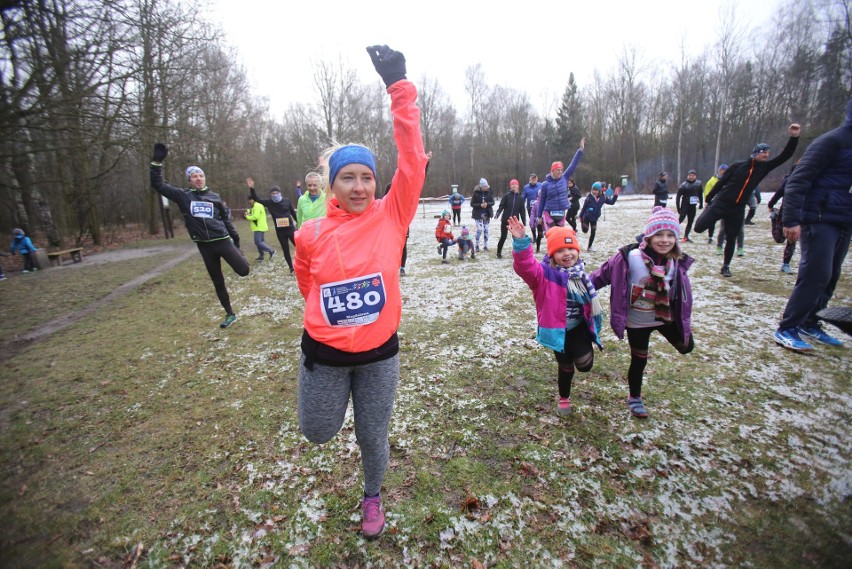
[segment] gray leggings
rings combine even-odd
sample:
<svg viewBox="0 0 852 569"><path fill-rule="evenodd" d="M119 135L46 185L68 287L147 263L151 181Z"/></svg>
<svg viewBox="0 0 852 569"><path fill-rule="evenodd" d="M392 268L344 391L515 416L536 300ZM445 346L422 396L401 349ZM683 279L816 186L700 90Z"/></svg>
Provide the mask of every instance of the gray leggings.
<svg viewBox="0 0 852 569"><path fill-rule="evenodd" d="M312 371L304 367L304 354L301 358L298 397L298 414L300 429L309 441L319 444L327 442L342 428L351 392L353 402L355 435L361 450L362 465L364 472L364 495L373 496L380 493L389 458L388 432L399 374L399 354L391 358L377 362L349 367L333 367L314 363Z"/></svg>

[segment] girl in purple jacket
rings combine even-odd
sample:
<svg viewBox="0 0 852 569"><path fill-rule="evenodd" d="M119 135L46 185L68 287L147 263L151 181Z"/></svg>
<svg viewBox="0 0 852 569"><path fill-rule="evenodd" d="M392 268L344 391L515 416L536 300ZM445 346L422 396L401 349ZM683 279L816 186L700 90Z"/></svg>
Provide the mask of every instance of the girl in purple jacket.
<svg viewBox="0 0 852 569"><path fill-rule="evenodd" d="M649 415L643 402L641 392L644 370L647 363L650 336L655 329L682 354L690 353L694 347L691 325L692 293L687 271L694 261L679 250L680 227L677 215L667 208L655 206L647 223L641 242L624 247L590 275L593 285L598 288L612 285L610 297L611 309L611 326L617 337L622 340L626 328L631 357L628 373L629 396L626 402L633 416L644 419Z"/></svg>
<svg viewBox="0 0 852 569"><path fill-rule="evenodd" d="M562 417L571 413L570 391L575 369L586 373L593 367L594 357L592 342L602 349L598 336L602 321L602 310L596 291L584 269L584 265L580 257L580 245L575 232L569 227L553 227L546 232L548 255L540 263L535 259L530 238L525 235L524 226L516 217L510 217L507 226L513 237L513 264L515 272L525 281L533 292L537 313L538 326L536 338L539 343L553 350L558 366L558 382L559 398L556 413Z"/></svg>

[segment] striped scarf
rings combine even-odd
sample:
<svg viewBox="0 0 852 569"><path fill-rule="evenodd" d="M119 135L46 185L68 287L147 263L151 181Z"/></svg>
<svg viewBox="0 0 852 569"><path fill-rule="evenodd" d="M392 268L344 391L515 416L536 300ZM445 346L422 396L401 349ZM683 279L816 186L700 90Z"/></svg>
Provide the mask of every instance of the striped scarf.
<svg viewBox="0 0 852 569"><path fill-rule="evenodd" d="M655 310L655 319L665 322L671 322L672 318L669 295L669 287L666 281L666 276L670 271L673 262L671 258L666 259L665 265L659 265L655 264L651 257L645 252L645 248L641 248L641 252L643 260L648 269L650 278L645 285L646 297L654 300Z"/></svg>
<svg viewBox="0 0 852 569"><path fill-rule="evenodd" d="M579 259L573 267L565 267L557 266L558 270L567 274L567 290L568 298L580 304L590 304L593 318L602 316L602 308L595 288L585 271L584 262Z"/></svg>

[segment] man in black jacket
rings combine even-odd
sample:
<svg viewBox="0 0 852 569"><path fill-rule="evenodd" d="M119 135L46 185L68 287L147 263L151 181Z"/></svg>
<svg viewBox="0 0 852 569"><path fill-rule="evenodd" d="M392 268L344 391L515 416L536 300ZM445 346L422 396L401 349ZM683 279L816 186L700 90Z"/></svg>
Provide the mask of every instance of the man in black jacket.
<svg viewBox="0 0 852 569"><path fill-rule="evenodd" d="M833 295L849 248L852 231L852 97L847 104L845 124L818 137L810 144L785 184L782 220L784 234L788 242L801 242L801 256L796 282L774 337L776 342L788 349L804 352L813 350L812 346L801 338L800 334L811 340L834 346L843 345L840 341L824 332L819 325L816 314L824 309Z"/></svg>
<svg viewBox="0 0 852 569"><path fill-rule="evenodd" d="M196 243L221 304L227 313L220 327L225 328L231 325L236 319L222 272L221 261L225 260L239 276L248 276L250 269L248 263L239 250L239 236L229 218L229 213L223 204L220 196L207 187L205 174L198 166L190 166L185 172L190 188L179 188L166 183L163 178L163 162L169 151L163 143L156 143L154 148L150 169L150 184L155 191L176 203L184 217L187 229L192 240Z"/></svg>
<svg viewBox="0 0 852 569"><path fill-rule="evenodd" d="M658 180L655 184L653 192L655 197L654 207L661 206L666 208L669 195L667 185L667 172L664 171L660 172Z"/></svg>
<svg viewBox="0 0 852 569"><path fill-rule="evenodd" d="M746 206L754 190L759 184L772 170L791 158L796 148L801 130L799 124L793 123L788 128L789 139L781 153L773 159L769 160L770 148L768 144L759 143L753 149L749 159L731 164L706 197L707 206L696 221L694 229L698 233L702 233L720 220L724 221L725 244L723 265L720 272L725 277L732 276L729 267L735 251L737 238L743 226Z"/></svg>
<svg viewBox="0 0 852 569"><path fill-rule="evenodd" d="M295 229L295 211L290 200L282 195L281 190L278 186L272 186L270 190L270 199L262 199L257 196L252 178L246 178L246 182L249 189L251 198L260 203L269 211L272 216L276 234L283 251L285 260L292 275L294 271L288 240L295 247L294 235Z"/></svg>

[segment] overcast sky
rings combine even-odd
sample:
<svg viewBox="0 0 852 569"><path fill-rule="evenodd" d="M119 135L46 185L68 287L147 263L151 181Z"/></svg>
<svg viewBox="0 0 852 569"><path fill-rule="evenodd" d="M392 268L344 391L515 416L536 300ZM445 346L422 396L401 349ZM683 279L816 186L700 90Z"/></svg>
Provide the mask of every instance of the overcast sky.
<svg viewBox="0 0 852 569"><path fill-rule="evenodd" d="M257 95L268 99L273 116L278 119L292 102L312 103L315 99L312 78L312 61L336 61L339 56L357 71L362 82L378 79L364 47L383 43L406 54L409 79L415 81L424 75L436 78L461 113L466 112L465 69L481 63L487 85L500 85L526 91L539 111L552 111L552 105L563 93L571 71L580 86L591 83L595 69L606 75L613 69L625 45L635 47L644 62L663 68L679 63L682 43L692 57L716 43L719 14L732 0L649 0L603 0L580 2L565 0L526 0L498 3L464 0L411 3L399 0L323 0L318 2L253 0L214 0L212 20L222 26L231 45L235 46ZM782 0L741 0L734 2L737 23L747 30L769 23Z"/></svg>

